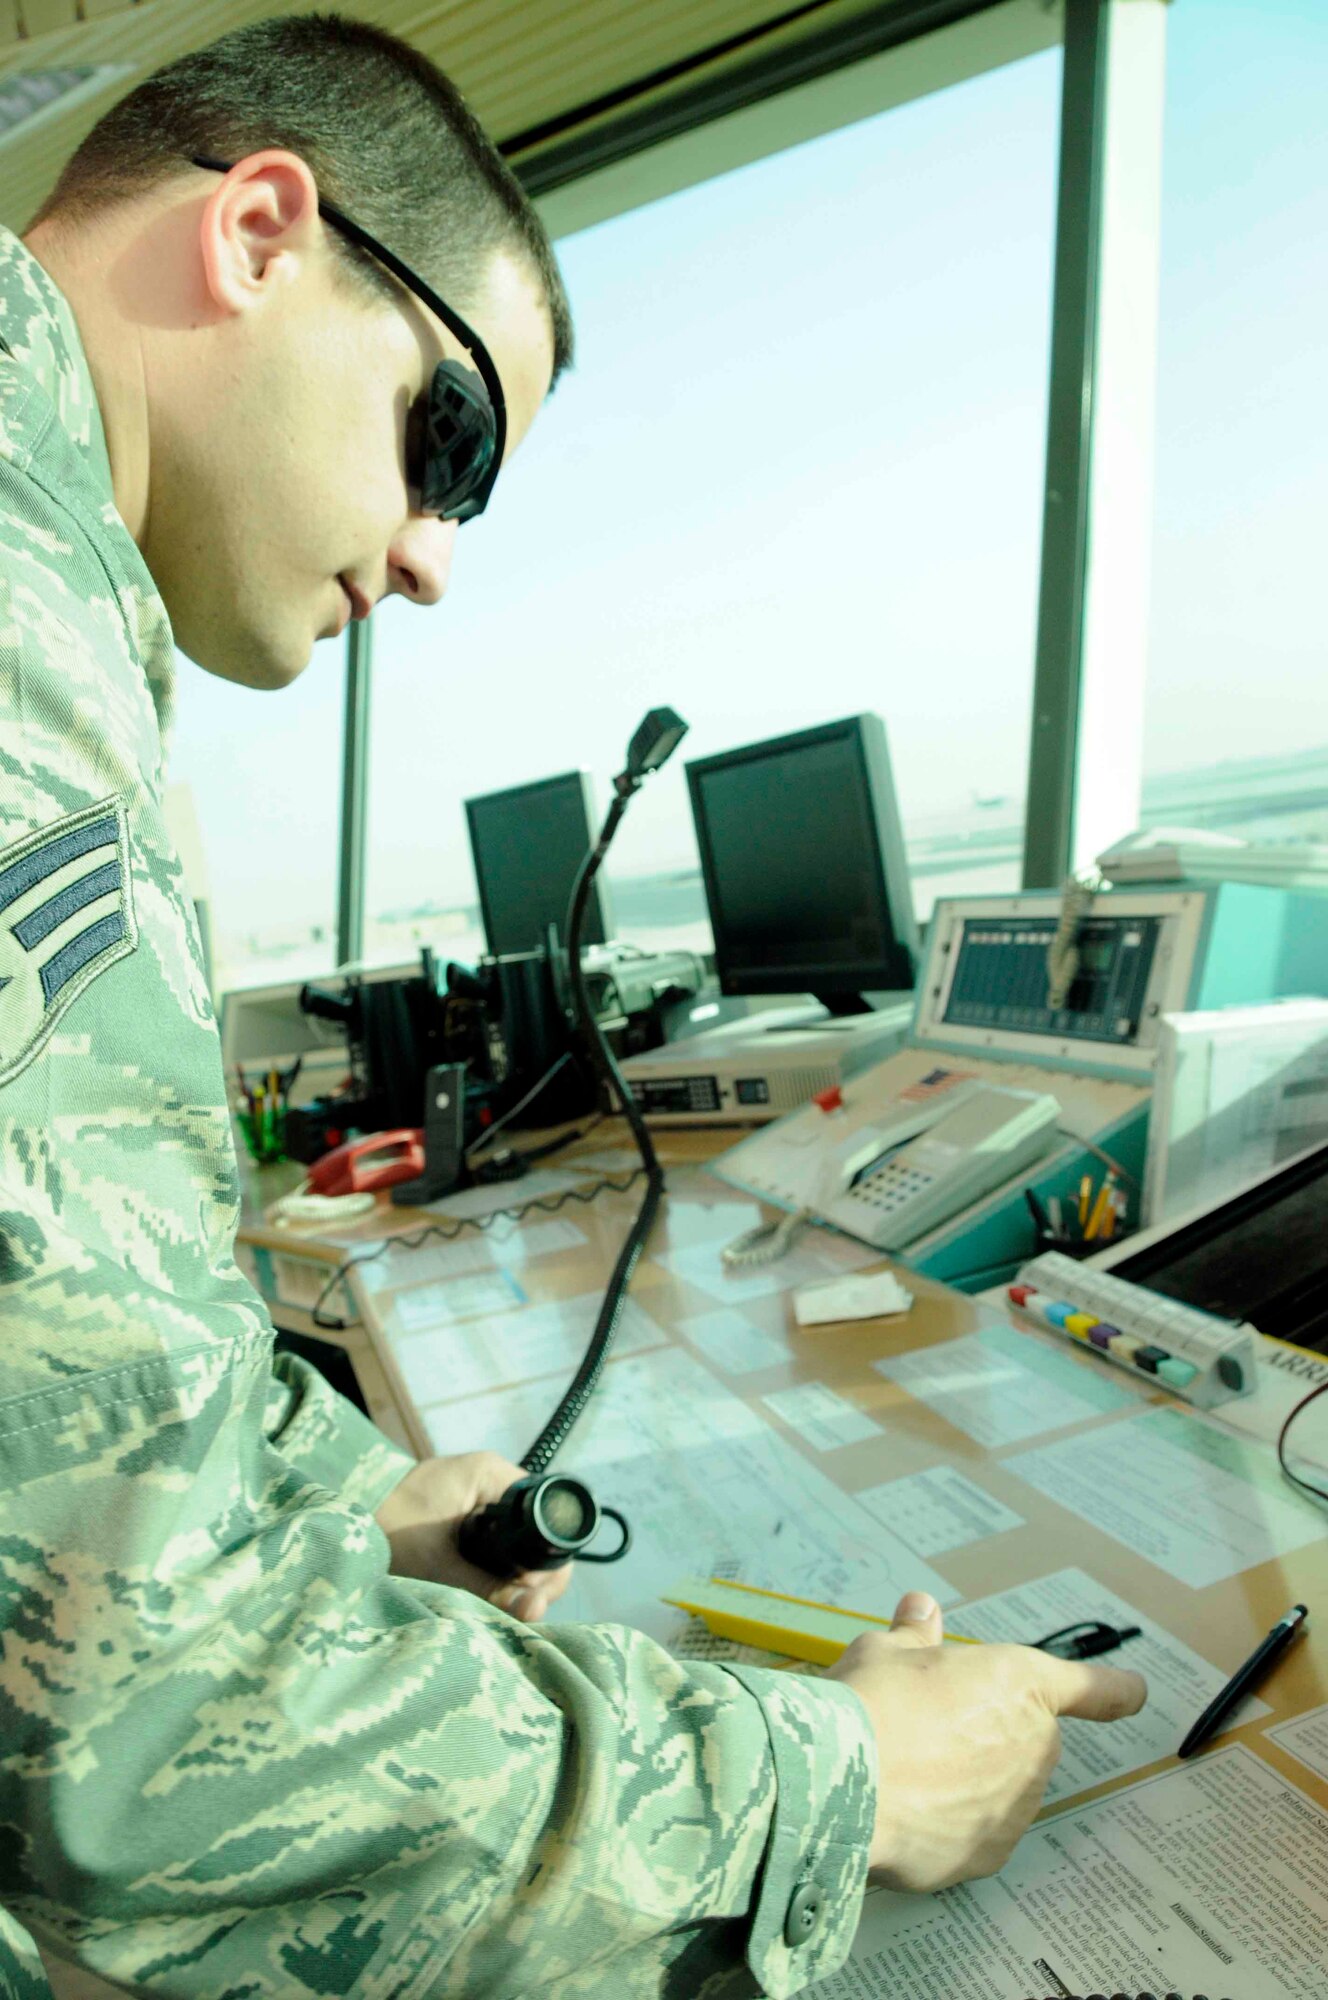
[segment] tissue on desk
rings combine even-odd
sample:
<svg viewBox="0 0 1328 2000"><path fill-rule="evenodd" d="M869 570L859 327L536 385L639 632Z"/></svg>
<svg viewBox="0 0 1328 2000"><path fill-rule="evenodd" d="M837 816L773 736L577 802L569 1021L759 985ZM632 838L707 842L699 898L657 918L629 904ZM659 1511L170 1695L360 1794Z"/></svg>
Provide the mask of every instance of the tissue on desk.
<svg viewBox="0 0 1328 2000"><path fill-rule="evenodd" d="M892 1316L906 1313L912 1305L913 1295L902 1287L891 1273L852 1274L827 1282L801 1287L793 1296L796 1320L800 1326L811 1326L847 1320Z"/></svg>

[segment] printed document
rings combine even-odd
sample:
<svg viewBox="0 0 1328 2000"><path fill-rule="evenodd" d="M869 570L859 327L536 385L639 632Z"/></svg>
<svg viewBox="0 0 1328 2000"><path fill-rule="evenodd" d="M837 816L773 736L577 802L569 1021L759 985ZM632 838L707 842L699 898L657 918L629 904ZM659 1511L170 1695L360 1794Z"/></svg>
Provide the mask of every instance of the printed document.
<svg viewBox="0 0 1328 2000"><path fill-rule="evenodd" d="M1049 1804L1082 1793L1112 1778L1128 1775L1175 1753L1194 1721L1221 1691L1230 1677L1156 1622L1079 1569L1067 1569L964 1606L946 1617L949 1629L990 1642L1031 1643L1076 1623L1101 1620L1120 1629L1138 1625L1141 1635L1102 1658L1104 1663L1138 1670L1148 1681L1148 1699L1142 1712L1106 1727L1070 1718L1061 1723L1063 1752L1046 1794ZM1272 1712L1265 1702L1251 1697L1223 1725L1231 1729Z"/></svg>
<svg viewBox="0 0 1328 2000"><path fill-rule="evenodd" d="M721 1260L720 1247L742 1232L743 1222L731 1218L743 1205L727 1206L722 1215L724 1235L716 1242L690 1243L685 1248L663 1252L653 1259L658 1265L719 1303L737 1306L750 1300L789 1292L801 1285L830 1279L880 1259L881 1252L826 1231L814 1230L772 1266L725 1266Z"/></svg>
<svg viewBox="0 0 1328 2000"><path fill-rule="evenodd" d="M783 1335L754 1324L744 1313L731 1308L716 1310L682 1320L679 1329L707 1360L729 1376L756 1372L785 1363L791 1358L792 1350Z"/></svg>
<svg viewBox="0 0 1328 2000"><path fill-rule="evenodd" d="M549 1198L586 1185L582 1179L569 1171L554 1169L535 1169L516 1180L472 1186L441 1197L437 1201L424 1205L424 1212L452 1220L473 1219L518 1208L530 1201Z"/></svg>
<svg viewBox="0 0 1328 2000"><path fill-rule="evenodd" d="M1286 1485L1271 1454L1183 1411L1161 1408L1102 1430L1005 1459L1002 1466L1192 1589L1200 1589L1319 1540L1325 1531L1322 1508Z"/></svg>
<svg viewBox="0 0 1328 2000"><path fill-rule="evenodd" d="M572 1221L559 1218L524 1226L498 1222L482 1233L467 1231L454 1240L428 1238L413 1249L400 1240L388 1239L383 1253L354 1264L353 1281L374 1294L479 1269L503 1269L585 1244L585 1235Z"/></svg>
<svg viewBox="0 0 1328 2000"><path fill-rule="evenodd" d="M1137 1393L1104 1373L1100 1375L1067 1353L1063 1355L1011 1327L990 1327L976 1333L874 1362L874 1368L990 1450L1102 1415L1137 1406Z"/></svg>
<svg viewBox="0 0 1328 2000"><path fill-rule="evenodd" d="M850 1959L840 1971L804 1990L811 2000L1026 2000L1030 1995L1148 1993L1230 1995L1236 2000L1322 2000L1328 1978L1328 1814L1244 1747L1237 1744L1058 1815L1031 1828L1002 1873L926 1897L870 1892Z"/></svg>
<svg viewBox="0 0 1328 2000"><path fill-rule="evenodd" d="M406 1302L415 1302L408 1332L392 1335L393 1352L410 1396L418 1409L530 1378L574 1373L586 1349L603 1300L599 1293L514 1310L511 1292L504 1297L497 1287L513 1286L518 1303L523 1296L507 1272L461 1278L396 1295L397 1318L404 1318ZM610 1354L614 1359L664 1342L664 1332L636 1300L625 1301ZM446 1309L450 1295L461 1291L472 1306L482 1289L493 1292L485 1317L453 1324ZM541 1385L547 1405L557 1399L547 1382Z"/></svg>
<svg viewBox="0 0 1328 2000"><path fill-rule="evenodd" d="M1024 1519L954 1468L942 1465L859 1492L854 1497L922 1556L939 1555L1024 1525Z"/></svg>
<svg viewBox="0 0 1328 2000"><path fill-rule="evenodd" d="M813 1382L800 1384L763 1397L764 1405L818 1451L827 1451L882 1435L880 1426L854 1404L823 1384Z"/></svg>
<svg viewBox="0 0 1328 2000"><path fill-rule="evenodd" d="M1272 1741L1322 1779L1328 1782L1328 1705L1323 1705L1274 1727L1267 1732Z"/></svg>
<svg viewBox="0 0 1328 2000"><path fill-rule="evenodd" d="M633 1549L624 1565L600 1570L577 1564L572 1585L552 1614L558 1618L629 1623L670 1645L687 1629L687 1614L657 1600L683 1577L718 1575L888 1619L905 1590L926 1590L947 1606L960 1595L940 1574L828 1478L814 1462L692 1355L671 1347L610 1362L594 1399L558 1461L558 1469L585 1477L599 1500L621 1509L632 1525ZM422 1413L435 1451L467 1449L476 1440L518 1459L548 1419L553 1398L547 1380L436 1406ZM617 1531L610 1522L603 1530L607 1544Z"/></svg>

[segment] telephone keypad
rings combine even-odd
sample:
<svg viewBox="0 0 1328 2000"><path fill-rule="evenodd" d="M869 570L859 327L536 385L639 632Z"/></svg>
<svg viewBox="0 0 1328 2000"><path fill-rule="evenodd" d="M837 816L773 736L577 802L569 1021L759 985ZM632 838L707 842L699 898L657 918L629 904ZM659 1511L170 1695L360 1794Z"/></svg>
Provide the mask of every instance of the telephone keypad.
<svg viewBox="0 0 1328 2000"><path fill-rule="evenodd" d="M856 1185L851 1191L852 1198L861 1200L879 1209L890 1210L898 1207L931 1184L933 1176L927 1172L898 1163L890 1163Z"/></svg>

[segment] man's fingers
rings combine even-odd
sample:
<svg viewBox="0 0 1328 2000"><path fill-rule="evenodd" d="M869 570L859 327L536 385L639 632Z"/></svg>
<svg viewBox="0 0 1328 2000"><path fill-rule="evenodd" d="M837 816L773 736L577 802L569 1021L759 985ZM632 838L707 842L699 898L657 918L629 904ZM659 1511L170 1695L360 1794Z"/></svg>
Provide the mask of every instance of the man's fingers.
<svg viewBox="0 0 1328 2000"><path fill-rule="evenodd" d="M545 1608L562 1596L571 1581L573 1566L569 1563L548 1571L523 1573L521 1580L530 1591L540 1599Z"/></svg>
<svg viewBox="0 0 1328 2000"><path fill-rule="evenodd" d="M489 1600L498 1608L516 1617L524 1615L529 1605L532 1593L521 1584L514 1582L508 1582L494 1587L489 1593Z"/></svg>
<svg viewBox="0 0 1328 2000"><path fill-rule="evenodd" d="M1147 1698L1147 1683L1141 1675L1132 1671L1086 1661L1068 1661L1042 1653L1044 1664L1041 1687L1052 1713L1062 1716L1103 1721L1117 1720L1138 1713Z"/></svg>
<svg viewBox="0 0 1328 2000"><path fill-rule="evenodd" d="M942 1642L942 1615L939 1607L929 1595L919 1592L909 1592L899 1601L892 1620L890 1638L897 1643L901 1640L923 1647L936 1646Z"/></svg>
<svg viewBox="0 0 1328 2000"><path fill-rule="evenodd" d="M497 1585L488 1592L489 1600L499 1608L526 1622L538 1622L566 1589L570 1580L571 1568L570 1564L546 1571L523 1571L515 1578Z"/></svg>

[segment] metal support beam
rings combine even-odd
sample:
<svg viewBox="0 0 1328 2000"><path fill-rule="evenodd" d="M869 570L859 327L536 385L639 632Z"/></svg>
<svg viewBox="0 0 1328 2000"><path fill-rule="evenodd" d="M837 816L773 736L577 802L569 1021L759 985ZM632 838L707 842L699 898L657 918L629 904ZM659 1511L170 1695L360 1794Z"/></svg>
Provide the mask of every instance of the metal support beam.
<svg viewBox="0 0 1328 2000"><path fill-rule="evenodd" d="M1027 800L1023 881L1026 887L1053 886L1138 822L1151 519L1165 0L1067 0L1041 578Z"/></svg>
<svg viewBox="0 0 1328 2000"><path fill-rule="evenodd" d="M1082 651L1083 594L1087 566L1089 467L1091 449L1107 43L1112 0L1066 0L1042 550L1026 812L1023 886L1057 886L1068 872L1071 852Z"/></svg>
<svg viewBox="0 0 1328 2000"><path fill-rule="evenodd" d="M363 956L369 725L371 688L372 646L370 620L354 621L348 626L343 739L343 766L337 918L337 966L359 963Z"/></svg>

